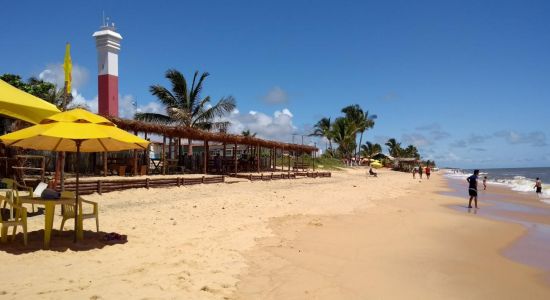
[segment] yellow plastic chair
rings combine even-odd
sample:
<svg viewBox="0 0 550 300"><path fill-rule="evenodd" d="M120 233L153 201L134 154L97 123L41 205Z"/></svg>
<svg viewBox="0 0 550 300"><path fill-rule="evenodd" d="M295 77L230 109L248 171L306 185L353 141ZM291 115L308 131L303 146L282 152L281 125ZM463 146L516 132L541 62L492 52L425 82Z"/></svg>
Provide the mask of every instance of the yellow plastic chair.
<svg viewBox="0 0 550 300"><path fill-rule="evenodd" d="M1 182L6 184L7 186L7 188L15 190L28 192L29 196L32 197L33 197L33 188L31 187L27 187L20 184L16 181L12 179L8 178L3 178L1 181ZM35 211L34 206L34 204L32 204L32 212L34 212ZM17 203L15 204L19 204L21 203Z"/></svg>
<svg viewBox="0 0 550 300"><path fill-rule="evenodd" d="M79 197L79 209L82 213L82 220L86 219L95 218L96 222L96 231L99 232L98 211L98 203L92 201L81 199L83 198ZM63 231L64 225L67 220L75 218L75 214L74 205L66 204L62 204L62 220L61 224L60 231ZM82 209L82 203L92 204L94 210L90 213L84 213ZM70 191L61 192L61 198L69 198L73 199L76 197L74 192Z"/></svg>
<svg viewBox="0 0 550 300"><path fill-rule="evenodd" d="M8 229L13 226L12 241L15 240L17 226L21 226L23 230L24 245L27 245L27 209L19 204L19 195L17 190L13 190L7 197L2 197L5 205L10 205L9 211L7 211L4 207L2 215L0 218L0 226L1 236L0 240L3 244L7 241L8 233ZM3 212L9 212L9 214L5 213Z"/></svg>

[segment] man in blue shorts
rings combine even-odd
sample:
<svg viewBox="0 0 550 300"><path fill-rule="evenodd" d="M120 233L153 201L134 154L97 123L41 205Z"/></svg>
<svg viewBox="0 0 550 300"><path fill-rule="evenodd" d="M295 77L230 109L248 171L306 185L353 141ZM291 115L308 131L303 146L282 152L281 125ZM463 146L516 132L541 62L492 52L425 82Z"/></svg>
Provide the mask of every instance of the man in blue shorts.
<svg viewBox="0 0 550 300"><path fill-rule="evenodd" d="M468 208L472 208L472 199L476 200L475 201L475 208L478 208L477 201L477 179L479 174L479 170L475 169L477 170L474 170L474 174L467 178L468 184L469 182L469 187L468 191L470 196Z"/></svg>

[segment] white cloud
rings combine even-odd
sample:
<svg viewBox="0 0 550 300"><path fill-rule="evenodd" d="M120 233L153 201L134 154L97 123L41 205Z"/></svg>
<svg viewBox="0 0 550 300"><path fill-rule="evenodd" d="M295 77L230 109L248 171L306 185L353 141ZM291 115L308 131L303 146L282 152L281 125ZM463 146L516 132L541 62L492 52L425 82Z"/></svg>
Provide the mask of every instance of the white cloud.
<svg viewBox="0 0 550 300"><path fill-rule="evenodd" d="M257 133L257 137L271 140L288 141L292 140L292 135L297 129L293 122L293 114L287 108L275 111L272 116L266 114L261 112L251 111L242 114L237 110L235 110L228 115L220 119L223 121L228 121L232 124L229 128L229 133L239 134L245 130L249 130L253 133Z"/></svg>
<svg viewBox="0 0 550 300"><path fill-rule="evenodd" d="M98 111L98 99L97 95L92 99L87 99L81 94L77 92L79 91L75 88L73 88L72 91L73 100L70 106L83 106L95 113L99 112Z"/></svg>
<svg viewBox="0 0 550 300"><path fill-rule="evenodd" d="M123 96L119 95L119 116L122 118L133 119L136 112L158 113L165 113L165 109L162 105L155 101L148 102L144 105L137 103L133 95L125 95Z"/></svg>
<svg viewBox="0 0 550 300"><path fill-rule="evenodd" d="M268 92L263 98L264 101L269 104L280 104L287 103L289 98L288 93L278 86L276 86L271 89Z"/></svg>
<svg viewBox="0 0 550 300"><path fill-rule="evenodd" d="M402 147L406 147L406 145L410 144L415 146L418 147L428 146L432 144L432 141L425 137L424 135L420 134L404 134L402 137L403 143Z"/></svg>
<svg viewBox="0 0 550 300"><path fill-rule="evenodd" d="M65 79L64 76L63 64L59 63L60 64L47 64L46 69L39 73L38 78L51 83L55 84L59 88L63 87ZM73 63L72 70L72 89L77 89L83 86L87 81L89 77L89 73L87 69L83 67Z"/></svg>
<svg viewBox="0 0 550 300"><path fill-rule="evenodd" d="M513 131L502 130L504 131L495 132L494 136L503 138L507 142L512 145L521 144L529 144L538 147L547 146L546 137L545 133L540 131L536 131L525 133L520 133Z"/></svg>

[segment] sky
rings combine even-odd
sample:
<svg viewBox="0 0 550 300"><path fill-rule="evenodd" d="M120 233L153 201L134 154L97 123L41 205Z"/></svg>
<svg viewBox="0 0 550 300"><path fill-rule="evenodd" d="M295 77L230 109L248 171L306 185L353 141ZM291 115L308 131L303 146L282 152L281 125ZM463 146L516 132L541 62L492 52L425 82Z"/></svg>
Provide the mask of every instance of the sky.
<svg viewBox="0 0 550 300"><path fill-rule="evenodd" d="M164 109L148 90L152 84L170 85L163 76L167 69L174 68L191 78L195 70L211 73L204 85L203 96L210 95L214 101L231 94L237 101L237 110L227 117L232 123L232 133L248 129L264 138L299 142L322 117L339 117L344 106L356 104L378 116L374 128L366 132L363 140L384 144L389 137L395 138L404 145L412 144L418 147L423 158L435 160L439 166L473 168L550 166L550 72L550 1L451 1L136 1L20 1L3 2L0 14L3 25L0 41L0 73L15 73L25 78L36 76L52 82L62 83L61 67L66 42L70 42L73 65L73 93L76 100L97 109L97 59L93 32L99 29L104 11L123 37L119 59L119 95L120 115L130 117L136 110L162 113ZM304 143L316 143L324 149L326 142L305 136Z"/></svg>

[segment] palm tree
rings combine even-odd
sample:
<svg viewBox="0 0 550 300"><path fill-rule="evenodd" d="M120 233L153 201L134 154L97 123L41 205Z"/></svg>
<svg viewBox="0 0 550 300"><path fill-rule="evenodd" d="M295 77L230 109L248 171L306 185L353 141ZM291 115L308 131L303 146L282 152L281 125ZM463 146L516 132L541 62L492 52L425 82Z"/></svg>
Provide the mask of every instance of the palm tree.
<svg viewBox="0 0 550 300"><path fill-rule="evenodd" d="M362 145L362 140L364 132L369 129L373 127L375 123L374 120L378 117L375 115L369 115L368 111L364 112L362 108L358 104L354 104L343 108L342 111L346 116L346 118L350 119L355 125L357 131L356 134L361 133L359 142L358 147L355 151L356 159L361 143Z"/></svg>
<svg viewBox="0 0 550 300"><path fill-rule="evenodd" d="M309 135L312 136L316 136L323 137L327 139L329 143L329 149L332 150L332 137L331 126L331 122L330 118L323 118L317 122L314 127L314 132Z"/></svg>
<svg viewBox="0 0 550 300"><path fill-rule="evenodd" d="M401 147L401 143L397 142L395 138L390 138L385 144L387 147L388 145L388 150L390 155L396 157L400 157L401 154L403 150Z"/></svg>
<svg viewBox="0 0 550 300"><path fill-rule="evenodd" d="M405 156L409 157L413 157L419 159L420 157L419 152L418 154L418 149L413 145L409 145L408 147L403 150Z"/></svg>
<svg viewBox="0 0 550 300"><path fill-rule="evenodd" d="M380 144L376 143L374 144L368 141L367 141L365 145L361 145L362 153L362 155L368 158L369 166L370 164L371 157L381 152L382 150L382 148Z"/></svg>
<svg viewBox="0 0 550 300"><path fill-rule="evenodd" d="M206 72L201 74L197 82L198 71L195 72L190 89L186 80L182 73L174 69L169 69L164 75L170 82L172 86L171 91L160 85L151 85L150 91L166 108L166 114L150 113L136 113L135 119L139 120L164 124L208 130L217 129L223 131L229 126L229 122L219 121L214 120L235 109L236 105L235 99L231 96L221 98L215 105L211 106L211 100L209 95L201 99L200 94L202 90L204 81L210 74ZM190 138L188 144L188 155L192 155L192 146Z"/></svg>
<svg viewBox="0 0 550 300"><path fill-rule="evenodd" d="M373 128L375 124L375 119L377 119L377 115L369 115L369 111L367 111L363 113L362 120L360 123L361 126L357 130L361 133L360 138L359 145L361 145L364 132L371 128Z"/></svg>
<svg viewBox="0 0 550 300"><path fill-rule="evenodd" d="M355 135L356 131L355 124L347 118L343 117L338 117L335 121L332 126L331 135L335 142L339 144L339 150L342 155L347 158L351 157L352 151L355 147Z"/></svg>
<svg viewBox="0 0 550 300"><path fill-rule="evenodd" d="M241 134L246 137L255 137L257 133L251 133L249 129L242 131Z"/></svg>

